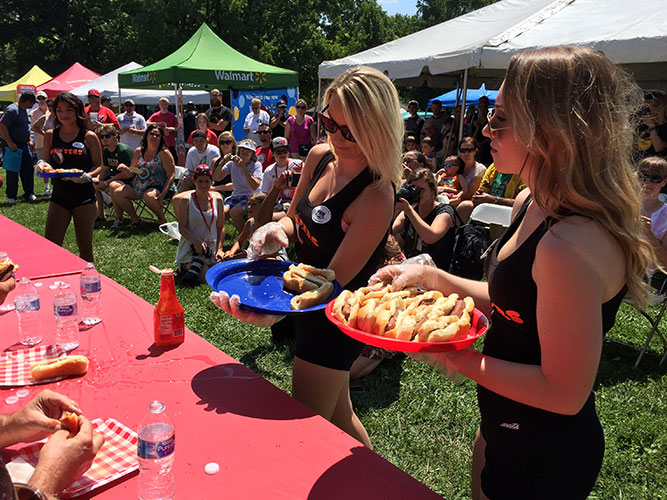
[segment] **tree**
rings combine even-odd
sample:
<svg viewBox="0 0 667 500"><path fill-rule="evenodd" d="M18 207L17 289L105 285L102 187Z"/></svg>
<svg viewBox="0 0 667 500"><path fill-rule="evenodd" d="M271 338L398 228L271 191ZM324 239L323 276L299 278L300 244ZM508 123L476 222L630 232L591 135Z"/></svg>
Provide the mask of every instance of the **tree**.
<svg viewBox="0 0 667 500"><path fill-rule="evenodd" d="M417 4L418 16L422 21L424 28L432 26L492 4L499 0L417 0Z"/></svg>

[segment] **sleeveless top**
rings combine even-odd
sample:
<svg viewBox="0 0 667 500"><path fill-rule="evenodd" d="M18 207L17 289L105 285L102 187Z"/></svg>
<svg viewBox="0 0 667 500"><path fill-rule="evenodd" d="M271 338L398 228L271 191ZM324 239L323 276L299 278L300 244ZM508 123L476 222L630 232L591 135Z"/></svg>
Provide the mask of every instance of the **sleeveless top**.
<svg viewBox="0 0 667 500"><path fill-rule="evenodd" d="M138 195L141 195L149 189L154 188L162 189L167 181L166 173L161 162L158 152L152 160L146 161L143 154L140 155L137 166L142 172L134 176L131 182L133 188Z"/></svg>
<svg viewBox="0 0 667 500"><path fill-rule="evenodd" d="M492 304L491 326L485 337L483 353L507 361L532 365L541 365L541 350L539 341L536 312L537 302L537 287L532 276L532 268L538 244L555 220L550 217L543 221L527 239L512 254L498 262L498 252L516 231L524 217L530 203L530 197L524 204L487 259L486 274L488 278L490 299ZM538 418L559 419L572 422L584 418L593 418L596 422L593 391L578 414L570 416L562 415L543 410L510 400L478 385L478 398L482 419L494 419L504 413L519 417L529 415ZM601 305L603 335L614 325L616 313L627 289L623 287L615 297Z"/></svg>
<svg viewBox="0 0 667 500"><path fill-rule="evenodd" d="M194 236L208 244L209 248L212 248L214 253L217 245L217 222L218 214L216 210L216 197L212 195L212 206L207 210L203 211L203 218L194 200L195 194L194 192L189 196L188 219L187 227ZM178 246L175 264L187 263L191 261L193 256L191 248L192 242L181 236Z"/></svg>
<svg viewBox="0 0 667 500"><path fill-rule="evenodd" d="M315 207L308 199L312 189L324 172L327 165L335 158L330 150L323 156L314 171L313 177L307 190L297 203L295 213L295 221L297 229L297 253L299 262L322 268L327 268L345 236L341 224L345 210L375 179L368 166L333 196ZM389 226L387 232L372 255L361 270L345 287L352 290L366 285L369 277L373 274L381 262L381 258L388 234Z"/></svg>
<svg viewBox="0 0 667 500"><path fill-rule="evenodd" d="M78 169L89 173L93 167L89 151L85 141L86 130L80 129L74 140L68 142L61 139L60 134L60 129L54 129L53 132L51 148L49 152L51 162L55 168L70 169ZM70 187L73 183L69 181L65 181L61 178L56 177L52 179L54 186L64 183Z"/></svg>
<svg viewBox="0 0 667 500"><path fill-rule="evenodd" d="M314 121L312 117L306 115L302 124L298 124L295 116L290 116L287 120L290 126L290 152L294 153L298 153L298 145L310 145L311 143L310 128Z"/></svg>

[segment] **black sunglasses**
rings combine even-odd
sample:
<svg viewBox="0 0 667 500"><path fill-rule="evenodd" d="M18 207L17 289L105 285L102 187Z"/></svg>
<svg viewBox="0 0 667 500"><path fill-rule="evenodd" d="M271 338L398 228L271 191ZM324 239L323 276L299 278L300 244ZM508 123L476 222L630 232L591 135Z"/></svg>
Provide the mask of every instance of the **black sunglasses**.
<svg viewBox="0 0 667 500"><path fill-rule="evenodd" d="M475 150L475 148L459 148L459 151L462 153L467 153L474 152Z"/></svg>
<svg viewBox="0 0 667 500"><path fill-rule="evenodd" d="M258 135L263 135L268 134L272 131L268 130L263 130L261 131L257 131Z"/></svg>
<svg viewBox="0 0 667 500"><path fill-rule="evenodd" d="M105 139L109 138L114 137L114 134L99 134L100 139Z"/></svg>
<svg viewBox="0 0 667 500"><path fill-rule="evenodd" d="M231 140L222 140L221 139L220 144L224 144L226 145L231 144L234 142Z"/></svg>
<svg viewBox="0 0 667 500"><path fill-rule="evenodd" d="M638 179L643 182L646 181L656 184L663 182L663 177L659 176L650 176L645 174L641 172L638 172Z"/></svg>
<svg viewBox="0 0 667 500"><path fill-rule="evenodd" d="M328 109L329 105L327 105L322 111L318 113L319 118L322 124L324 129L329 133L334 133L338 130L340 130L342 136L347 140L351 142L356 142L356 141L350 130L347 126L341 126L337 124L334 120L326 116L322 113Z"/></svg>
<svg viewBox="0 0 667 500"><path fill-rule="evenodd" d="M302 105L298 105L294 107L297 109L306 109L306 106Z"/></svg>

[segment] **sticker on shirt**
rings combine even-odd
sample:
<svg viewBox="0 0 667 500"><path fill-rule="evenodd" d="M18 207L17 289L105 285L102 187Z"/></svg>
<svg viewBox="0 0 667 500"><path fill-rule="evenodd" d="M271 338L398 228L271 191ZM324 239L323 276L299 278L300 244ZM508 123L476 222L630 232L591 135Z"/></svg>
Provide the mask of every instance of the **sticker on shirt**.
<svg viewBox="0 0 667 500"><path fill-rule="evenodd" d="M325 224L330 221L332 216L330 210L325 206L321 205L314 208L311 215L312 221L318 224Z"/></svg>
<svg viewBox="0 0 667 500"><path fill-rule="evenodd" d="M79 142L73 142L72 145L73 148L80 149L84 149L85 147L85 145L83 143Z"/></svg>

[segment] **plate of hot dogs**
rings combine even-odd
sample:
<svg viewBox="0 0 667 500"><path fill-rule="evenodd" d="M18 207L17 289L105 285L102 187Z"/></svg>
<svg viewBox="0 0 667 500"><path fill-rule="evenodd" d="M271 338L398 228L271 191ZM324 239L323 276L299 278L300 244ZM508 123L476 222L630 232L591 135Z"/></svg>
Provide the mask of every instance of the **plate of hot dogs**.
<svg viewBox="0 0 667 500"><path fill-rule="evenodd" d="M464 349L470 346L485 333L488 327L488 320L479 310L475 309L473 299L469 297L460 297L456 294L445 295L438 291L421 291L413 287L399 291L392 291L390 285L379 283L353 291L344 291L327 305L325 312L327 318L347 335L361 342L388 350L406 352L444 352Z"/></svg>
<svg viewBox="0 0 667 500"><path fill-rule="evenodd" d="M207 271L206 280L210 287L217 292L225 291L229 296L239 295L241 308L262 314L277 315L296 315L323 309L328 302L338 296L342 289L335 279L335 271L328 269L320 269L312 266L285 261L266 259L252 261L247 259L237 259L216 264Z"/></svg>

